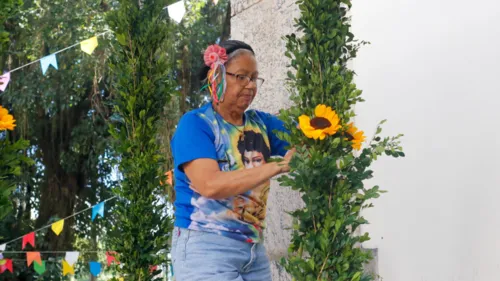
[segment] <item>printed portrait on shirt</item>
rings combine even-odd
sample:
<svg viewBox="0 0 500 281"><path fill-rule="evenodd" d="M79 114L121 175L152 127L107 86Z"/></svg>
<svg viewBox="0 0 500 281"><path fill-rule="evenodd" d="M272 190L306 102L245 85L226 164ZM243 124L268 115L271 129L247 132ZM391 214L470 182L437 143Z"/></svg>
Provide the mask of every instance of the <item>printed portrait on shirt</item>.
<svg viewBox="0 0 500 281"><path fill-rule="evenodd" d="M233 200L233 212L239 219L257 226L260 226L266 215L266 205L270 186L270 182L267 181L260 186L253 189L248 196L235 196ZM270 150L262 134L251 130L244 132L244 137L239 140L237 146L244 169L252 169L264 165L270 157Z"/></svg>

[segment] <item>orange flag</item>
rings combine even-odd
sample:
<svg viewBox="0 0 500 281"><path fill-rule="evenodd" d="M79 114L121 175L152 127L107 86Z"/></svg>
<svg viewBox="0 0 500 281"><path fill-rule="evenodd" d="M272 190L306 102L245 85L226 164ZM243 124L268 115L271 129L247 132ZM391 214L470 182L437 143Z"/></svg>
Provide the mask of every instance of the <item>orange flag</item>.
<svg viewBox="0 0 500 281"><path fill-rule="evenodd" d="M42 265L42 261L41 259L40 252L26 252L27 266L29 267L33 262L34 261L38 263L40 265Z"/></svg>

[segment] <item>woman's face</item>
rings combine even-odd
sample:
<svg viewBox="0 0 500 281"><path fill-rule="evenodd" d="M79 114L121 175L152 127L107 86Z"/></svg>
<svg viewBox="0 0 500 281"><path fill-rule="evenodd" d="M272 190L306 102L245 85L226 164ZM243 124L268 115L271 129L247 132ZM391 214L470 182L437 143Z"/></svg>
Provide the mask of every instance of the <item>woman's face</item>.
<svg viewBox="0 0 500 281"><path fill-rule="evenodd" d="M265 163L265 160L263 154L259 152L255 151L246 151L246 149L243 155L243 160L245 168L248 169L261 166Z"/></svg>
<svg viewBox="0 0 500 281"><path fill-rule="evenodd" d="M226 74L227 88L224 97L224 101L219 105L222 106L232 108L244 112L251 104L257 92L257 87L254 81L250 81L246 86L241 80L234 76ZM253 78L258 78L257 63L255 57L251 52L244 51L230 61L226 67L226 71L233 74L244 75Z"/></svg>

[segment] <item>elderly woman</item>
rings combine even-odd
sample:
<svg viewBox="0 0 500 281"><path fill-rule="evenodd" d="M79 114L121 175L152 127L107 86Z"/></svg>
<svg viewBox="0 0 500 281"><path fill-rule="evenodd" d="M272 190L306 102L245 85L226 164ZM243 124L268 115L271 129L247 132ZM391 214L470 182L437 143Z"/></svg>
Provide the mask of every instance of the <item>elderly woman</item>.
<svg viewBox="0 0 500 281"><path fill-rule="evenodd" d="M278 130L285 131L282 122L272 115L255 110L247 110L257 94L258 89L264 81L259 75L254 51L248 44L234 40L230 40L208 47L204 55L205 67L202 73L213 100L200 108L187 113L181 118L172 141L172 152L174 159L175 189L176 193L175 210L175 226L173 235L171 252L175 277L179 281L264 281L271 280L269 262L263 243L263 230L265 226L266 206L271 178L279 174L289 172L288 164L294 152L286 150L287 143L277 138L273 131ZM283 156L283 162L268 162L270 156Z"/></svg>

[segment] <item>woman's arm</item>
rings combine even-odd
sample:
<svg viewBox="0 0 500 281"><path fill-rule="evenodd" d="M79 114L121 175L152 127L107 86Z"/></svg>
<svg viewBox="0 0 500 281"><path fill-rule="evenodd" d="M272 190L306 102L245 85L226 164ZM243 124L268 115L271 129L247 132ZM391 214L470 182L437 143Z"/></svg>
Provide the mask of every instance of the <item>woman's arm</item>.
<svg viewBox="0 0 500 281"><path fill-rule="evenodd" d="M296 150L291 150L285 156L282 162L275 162L267 163L261 166L250 169L245 169L233 171L225 172L220 171L218 163L214 160L205 158L197 159L183 165L184 172L190 180L192 185L202 196L213 199L223 199L244 193L260 185L271 178L281 173L285 173L289 171L288 163Z"/></svg>

